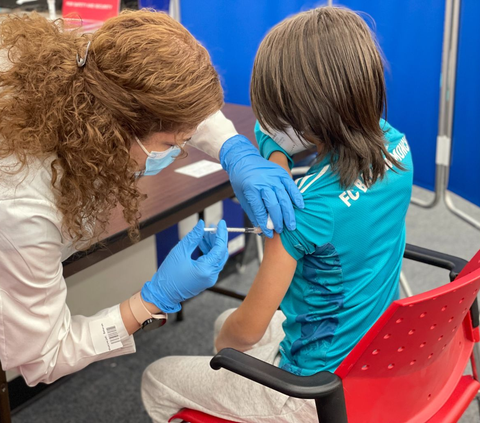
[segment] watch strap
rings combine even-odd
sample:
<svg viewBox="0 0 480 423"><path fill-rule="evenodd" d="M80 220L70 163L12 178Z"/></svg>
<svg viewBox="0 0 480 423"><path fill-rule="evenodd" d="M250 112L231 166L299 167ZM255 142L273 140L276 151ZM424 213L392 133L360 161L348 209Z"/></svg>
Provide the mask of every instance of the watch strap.
<svg viewBox="0 0 480 423"><path fill-rule="evenodd" d="M154 319L157 320L167 320L167 313L162 313L152 314L146 307L141 297L140 291L131 296L129 300L129 305L132 313L135 318L140 325L142 325L148 320Z"/></svg>

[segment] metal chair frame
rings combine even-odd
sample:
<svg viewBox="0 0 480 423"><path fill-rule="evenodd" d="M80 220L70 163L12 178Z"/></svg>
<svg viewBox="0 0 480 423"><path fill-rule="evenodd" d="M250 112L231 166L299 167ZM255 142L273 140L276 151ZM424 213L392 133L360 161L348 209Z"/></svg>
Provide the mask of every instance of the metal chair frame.
<svg viewBox="0 0 480 423"><path fill-rule="evenodd" d="M439 116L438 123L438 131L436 147L436 158L434 198L428 202L417 198L411 198L411 203L424 208L432 208L443 201L448 210L475 228L480 230L480 222L456 207L448 190L448 182L451 163L451 158L453 127L453 120L455 101L455 92L457 63L458 41L460 21L460 10L461 0L446 0L445 10L444 33L442 57Z"/></svg>

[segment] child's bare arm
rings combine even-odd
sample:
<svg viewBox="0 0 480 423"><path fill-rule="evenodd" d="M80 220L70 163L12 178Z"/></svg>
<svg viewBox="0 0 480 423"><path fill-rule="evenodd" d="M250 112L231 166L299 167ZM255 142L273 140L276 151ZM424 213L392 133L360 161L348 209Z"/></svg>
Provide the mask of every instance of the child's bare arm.
<svg viewBox="0 0 480 423"><path fill-rule="evenodd" d="M291 172L288 164L288 160L286 156L282 152L278 151L275 151L270 155L269 160L270 161L277 164L287 171L291 177Z"/></svg>
<svg viewBox="0 0 480 423"><path fill-rule="evenodd" d="M264 258L254 281L246 298L237 310L231 314L225 322L215 342L216 350L228 347L234 348L241 351L245 351L249 349L262 338L275 312L278 308L292 280L297 264L296 260L290 256L284 248L279 235L275 234L273 239L266 239Z"/></svg>

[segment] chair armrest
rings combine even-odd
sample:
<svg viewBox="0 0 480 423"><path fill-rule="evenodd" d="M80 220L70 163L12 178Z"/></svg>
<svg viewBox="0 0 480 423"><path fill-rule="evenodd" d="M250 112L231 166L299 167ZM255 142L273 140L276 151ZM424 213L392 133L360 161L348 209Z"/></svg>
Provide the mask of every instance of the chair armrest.
<svg viewBox="0 0 480 423"><path fill-rule="evenodd" d="M224 348L212 358L210 365L215 371L224 368L235 373L282 393L295 398L310 399L320 398L330 394L334 391L343 389L341 379L335 374L325 371L320 372L310 376L298 376L265 362L231 348Z"/></svg>
<svg viewBox="0 0 480 423"><path fill-rule="evenodd" d="M450 270L450 280L453 281L467 263L467 261L458 257L445 254L440 252L417 246L407 243L404 254L404 258Z"/></svg>
<svg viewBox="0 0 480 423"><path fill-rule="evenodd" d="M320 422L325 423L348 423L342 381L337 375L326 371L319 372L311 376L298 376L231 348L225 348L212 358L210 365L215 371L224 368L248 379L292 397L304 399L314 399L316 403L317 415Z"/></svg>

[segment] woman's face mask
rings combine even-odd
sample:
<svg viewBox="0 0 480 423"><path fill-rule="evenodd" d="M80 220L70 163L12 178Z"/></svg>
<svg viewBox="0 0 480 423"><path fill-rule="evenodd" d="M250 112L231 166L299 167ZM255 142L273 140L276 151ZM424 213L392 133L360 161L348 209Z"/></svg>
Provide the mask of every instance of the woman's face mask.
<svg viewBox="0 0 480 423"><path fill-rule="evenodd" d="M174 161L176 157L180 154L181 150L178 146L172 146L166 150L161 152L155 151L149 152L136 136L135 139L136 141L142 149L147 155L146 166L143 175L149 176L150 175L155 175L168 166ZM138 171L137 176L142 173Z"/></svg>

